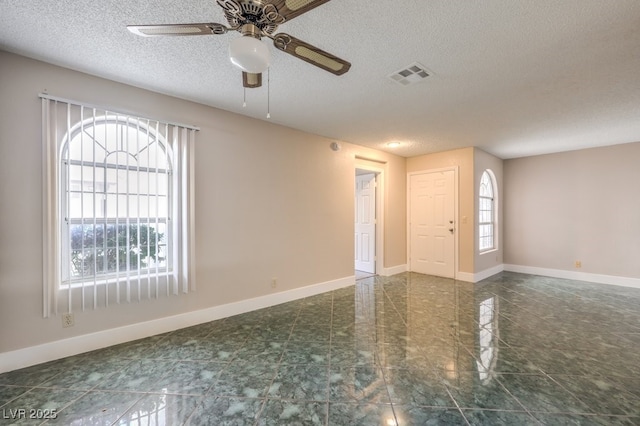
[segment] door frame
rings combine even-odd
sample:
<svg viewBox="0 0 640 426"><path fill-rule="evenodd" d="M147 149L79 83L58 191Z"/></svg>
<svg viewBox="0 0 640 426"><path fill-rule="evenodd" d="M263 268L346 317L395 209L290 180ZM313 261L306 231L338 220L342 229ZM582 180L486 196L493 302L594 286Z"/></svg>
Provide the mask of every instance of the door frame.
<svg viewBox="0 0 640 426"><path fill-rule="evenodd" d="M384 275L384 210L385 202L384 198L385 188L385 173L386 169L384 164L373 164L368 160L356 158L355 162L355 166L353 170L353 188L354 194L353 198L355 201L355 177L358 169L375 174L376 183L375 192L375 212L376 216L375 231L375 275ZM354 253L352 262L355 270L355 249L351 251ZM353 207L352 217L355 217L355 204ZM350 238L353 240L353 236Z"/></svg>
<svg viewBox="0 0 640 426"><path fill-rule="evenodd" d="M454 227L455 231L454 236L454 279L458 280L459 272L459 242L460 234L459 205L459 166L452 166L440 168L428 169L407 173L407 217L406 221L407 225L406 229L407 257L407 270L412 272L411 259L411 176L418 175L450 171L454 171L454 192L453 196L454 200Z"/></svg>
<svg viewBox="0 0 640 426"><path fill-rule="evenodd" d="M376 258L377 254L376 247L376 226L377 222L376 205L376 198L377 176L375 173L361 169L356 169L355 182L356 180L356 190L355 205L357 214L355 223L356 231L355 251L356 255L355 270L375 274L376 272ZM367 212L361 211L365 206L362 202L362 192L367 192L368 196L373 203L367 203ZM370 231L368 242L365 247L363 244L363 226ZM368 214L369 220L366 225L362 224L361 219ZM369 183L369 186L365 188L361 185L365 182ZM362 260L365 255L367 260Z"/></svg>

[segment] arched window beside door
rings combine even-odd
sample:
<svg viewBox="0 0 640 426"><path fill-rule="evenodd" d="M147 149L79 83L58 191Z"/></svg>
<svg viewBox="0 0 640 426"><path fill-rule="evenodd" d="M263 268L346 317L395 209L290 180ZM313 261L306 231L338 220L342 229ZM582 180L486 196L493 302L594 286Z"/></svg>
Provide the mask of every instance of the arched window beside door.
<svg viewBox="0 0 640 426"><path fill-rule="evenodd" d="M496 248L496 191L496 186L495 177L491 170L487 169L483 173L480 181L479 194L478 232L479 250L481 252L492 250Z"/></svg>

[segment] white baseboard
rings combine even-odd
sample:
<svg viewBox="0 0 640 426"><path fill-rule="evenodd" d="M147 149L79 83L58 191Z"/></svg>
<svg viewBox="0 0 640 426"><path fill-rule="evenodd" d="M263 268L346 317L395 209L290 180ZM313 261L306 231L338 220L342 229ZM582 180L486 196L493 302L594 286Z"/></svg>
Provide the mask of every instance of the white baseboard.
<svg viewBox="0 0 640 426"><path fill-rule="evenodd" d="M471 273L458 271L456 274L456 280L461 281L475 283L490 277L504 270L504 264L500 264L485 270L475 273Z"/></svg>
<svg viewBox="0 0 640 426"><path fill-rule="evenodd" d="M389 276L397 274L406 272L407 270L407 266L408 265L404 264L403 265L399 265L392 267L387 268L383 268L383 269L380 275L383 276Z"/></svg>
<svg viewBox="0 0 640 426"><path fill-rule="evenodd" d="M457 271L455 275L455 280L460 281L469 282L473 283L475 278L474 279L474 274L472 273Z"/></svg>
<svg viewBox="0 0 640 426"><path fill-rule="evenodd" d="M596 283L614 285L627 287L640 288L640 278L636 278L597 274L573 271L546 268L508 264L504 264L504 270L506 271L545 276Z"/></svg>
<svg viewBox="0 0 640 426"><path fill-rule="evenodd" d="M475 279L474 283L481 281L494 275L504 271L505 264L500 264L485 270L479 272L474 274Z"/></svg>
<svg viewBox="0 0 640 426"><path fill-rule="evenodd" d="M74 337L7 352L0 353L0 373L6 372L114 345L147 337L227 317L252 311L342 288L355 285L355 276L348 276L343 278L236 302L172 316Z"/></svg>

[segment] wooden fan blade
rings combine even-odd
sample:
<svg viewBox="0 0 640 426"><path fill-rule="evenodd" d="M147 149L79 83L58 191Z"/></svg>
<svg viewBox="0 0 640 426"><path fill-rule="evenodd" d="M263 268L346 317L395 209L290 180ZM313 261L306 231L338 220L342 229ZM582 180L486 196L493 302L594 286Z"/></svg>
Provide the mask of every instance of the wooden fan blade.
<svg viewBox="0 0 640 426"><path fill-rule="evenodd" d="M168 36L185 36L208 35L215 34L217 35L224 34L229 30L226 26L216 23L196 23L194 24L175 24L153 25L131 25L127 26L127 29L134 34L145 37Z"/></svg>
<svg viewBox="0 0 640 426"><path fill-rule="evenodd" d="M261 87L262 83L262 74L260 73L248 73L243 71L242 73L243 79L243 86L246 88L256 88Z"/></svg>
<svg viewBox="0 0 640 426"><path fill-rule="evenodd" d="M273 0L269 2L278 10L278 13L288 21L331 0Z"/></svg>
<svg viewBox="0 0 640 426"><path fill-rule="evenodd" d="M341 75L347 72L352 65L346 61L294 37L284 33L279 33L273 37L275 47L285 52L336 75Z"/></svg>

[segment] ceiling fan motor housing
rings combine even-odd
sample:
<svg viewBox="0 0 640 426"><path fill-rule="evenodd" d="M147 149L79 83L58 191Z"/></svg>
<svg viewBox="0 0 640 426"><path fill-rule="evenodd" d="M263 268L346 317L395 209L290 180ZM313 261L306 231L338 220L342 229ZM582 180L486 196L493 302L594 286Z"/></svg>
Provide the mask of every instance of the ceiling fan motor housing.
<svg viewBox="0 0 640 426"><path fill-rule="evenodd" d="M239 30L240 33L244 36L248 36L253 37L259 39L261 38L261 30L255 25L251 23L247 23L247 24L242 25Z"/></svg>
<svg viewBox="0 0 640 426"><path fill-rule="evenodd" d="M243 26L249 24L256 26L262 32L268 34L274 33L279 25L285 22L285 18L281 15L275 6L262 0L217 0L217 2L224 10L226 18L232 28L237 28L240 32Z"/></svg>

